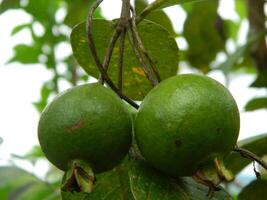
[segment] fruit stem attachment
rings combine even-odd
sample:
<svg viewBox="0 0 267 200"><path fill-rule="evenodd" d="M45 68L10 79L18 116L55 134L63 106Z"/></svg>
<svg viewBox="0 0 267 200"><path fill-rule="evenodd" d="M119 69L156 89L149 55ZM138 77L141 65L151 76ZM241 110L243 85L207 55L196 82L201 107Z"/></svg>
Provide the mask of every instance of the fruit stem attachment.
<svg viewBox="0 0 267 200"><path fill-rule="evenodd" d="M236 146L234 150L236 152L240 153L241 156L250 160L254 162L254 161L258 163L260 165L266 170L267 170L267 163L262 159L258 156L246 149ZM257 173L256 175L258 176Z"/></svg>
<svg viewBox="0 0 267 200"><path fill-rule="evenodd" d="M72 164L69 170L65 173L65 177L63 181L61 189L63 190L61 191L79 192L83 192L88 193L92 192L94 183L95 181L95 177L93 172L92 169L88 163L80 160L76 160L72 162Z"/></svg>
<svg viewBox="0 0 267 200"><path fill-rule="evenodd" d="M216 157L211 161L210 161L203 163L194 175L193 178L195 181L201 184L209 187L208 195L207 193L208 198L212 198L214 195L215 191L219 191L220 189L219 184L223 181L228 181L226 182L232 181L234 177L232 173L228 170L226 168L221 157Z"/></svg>

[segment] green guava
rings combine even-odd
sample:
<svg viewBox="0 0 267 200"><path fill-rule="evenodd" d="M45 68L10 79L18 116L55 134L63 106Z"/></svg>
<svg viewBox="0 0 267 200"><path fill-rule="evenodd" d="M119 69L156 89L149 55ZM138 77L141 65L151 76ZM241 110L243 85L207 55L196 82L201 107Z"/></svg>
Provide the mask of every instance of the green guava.
<svg viewBox="0 0 267 200"><path fill-rule="evenodd" d="M134 134L139 148L142 154L149 163L156 168L173 177L188 176L194 175L200 167L205 168L205 163L215 163L218 168L224 171L224 167L218 167L224 156L234 149L239 133L240 120L238 108L234 99L228 90L222 85L216 81L206 76L190 74L178 75L165 80L149 92L143 101L136 116Z"/></svg>
<svg viewBox="0 0 267 200"><path fill-rule="evenodd" d="M131 145L132 129L131 115L128 110L124 102L111 90L97 83L92 84L87 84L75 87L57 96L45 109L41 115L38 128L38 136L40 144L44 153L50 162L60 169L69 172L66 177L73 181L73 174L77 168L82 173L81 169L89 174L103 172L111 169L121 161L128 151ZM78 179L82 182L77 184L82 184L83 180L76 174L76 183ZM84 180L89 178L85 176Z"/></svg>

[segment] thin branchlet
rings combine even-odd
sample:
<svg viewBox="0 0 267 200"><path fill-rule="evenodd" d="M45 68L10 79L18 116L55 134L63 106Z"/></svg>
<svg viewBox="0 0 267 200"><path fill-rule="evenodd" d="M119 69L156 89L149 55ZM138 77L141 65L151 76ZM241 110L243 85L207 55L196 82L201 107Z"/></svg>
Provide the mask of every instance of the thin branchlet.
<svg viewBox="0 0 267 200"><path fill-rule="evenodd" d="M157 79L158 83L161 81L161 78L156 66L155 62L153 60L150 56L143 43L141 37L140 37L137 29L136 18L136 14L134 8L131 6L132 17L132 26L133 32L135 36L137 41L137 45L138 45L141 51L145 57L148 61Z"/></svg>
<svg viewBox="0 0 267 200"><path fill-rule="evenodd" d="M121 93L120 92L108 75L107 72L101 62L99 57L97 53L96 46L93 37L92 29L93 23L93 14L94 12L102 2L104 0L97 0L92 6L88 14L86 27L88 39L88 44L97 67L100 72L103 79L110 87L113 91L114 91L123 99L127 102L134 107L138 109L139 107L139 105L129 98ZM108 58L106 58L106 62L108 63L109 62ZM118 30L119 29L114 30L117 32ZM112 54L112 51L111 53L108 54Z"/></svg>
<svg viewBox="0 0 267 200"><path fill-rule="evenodd" d="M239 154L245 158L250 159L248 160L254 161L258 163L260 165L266 170L267 170L267 163L262 159L258 156L246 149L236 146L234 150L236 152L241 153Z"/></svg>

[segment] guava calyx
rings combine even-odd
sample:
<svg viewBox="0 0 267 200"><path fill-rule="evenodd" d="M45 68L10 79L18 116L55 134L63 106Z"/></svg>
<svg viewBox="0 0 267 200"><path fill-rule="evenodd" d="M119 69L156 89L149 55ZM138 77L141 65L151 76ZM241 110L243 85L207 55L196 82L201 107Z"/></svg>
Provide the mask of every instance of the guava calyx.
<svg viewBox="0 0 267 200"><path fill-rule="evenodd" d="M204 163L197 171L193 177L194 180L199 183L209 187L209 190L207 195L210 199L214 196L214 192L217 191L221 190L219 186L219 184L223 181L229 182L233 180L234 176L231 171L228 170L225 166L222 159L217 157L216 157L210 162Z"/></svg>
<svg viewBox="0 0 267 200"><path fill-rule="evenodd" d="M93 187L95 180L96 180L90 164L84 161L80 160L74 160L71 164L69 168L66 172L65 175L65 179L63 180L62 187L61 186L62 191L76 192L80 192L91 193L93 189Z"/></svg>

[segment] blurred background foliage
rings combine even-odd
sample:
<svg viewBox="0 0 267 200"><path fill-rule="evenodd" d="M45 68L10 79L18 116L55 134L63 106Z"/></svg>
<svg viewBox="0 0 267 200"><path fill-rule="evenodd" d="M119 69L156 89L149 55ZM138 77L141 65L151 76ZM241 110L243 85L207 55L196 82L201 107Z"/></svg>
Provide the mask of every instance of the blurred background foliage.
<svg viewBox="0 0 267 200"><path fill-rule="evenodd" d="M180 66L185 66L198 73L206 74L214 70L219 70L223 72L227 80L231 82L231 75L237 73L244 73L257 74L257 78L250 86L257 88L267 88L267 63L266 30L266 16L264 12L265 0L235 0L235 8L239 19L235 21L223 18L218 12L218 0L207 0L201 2L181 4L181 7L187 14L183 30L179 32L175 31L174 25L164 10L156 10L150 14L146 18L164 27L173 38L186 41L186 47L179 51ZM12 35L16 35L21 31L26 29L30 31L32 38L32 44L17 44L14 48L14 54L8 63L17 62L23 64L30 64L41 63L43 67L52 72L53 76L50 80L44 83L40 92L40 99L32 104L40 113L51 97L60 92L58 84L60 80L64 79L74 86L80 83L88 81L90 77L80 68L72 54L59 60L56 58L57 48L60 44L69 43L71 30L75 25L85 20L90 6L93 2L92 0L30 0L26 1L20 0L3 0L0 6L0 15L11 9L21 9L32 17L30 23L19 24L12 30ZM27 171L21 169L14 164L0 167L0 199L47 199L60 199L59 187L62 173L51 165L44 179L40 178ZM262 156L267 153L267 136L263 134L262 138L254 138L241 144ZM23 156L14 155L12 159L20 159L29 161L34 165L39 160L46 160L39 146L35 146L30 152ZM252 187L266 188L266 181L252 182L240 195L240 199L259 199L267 193L258 188L258 197L247 198L249 193L257 191ZM252 98L245 107L245 111L250 111L267 108L267 96ZM228 159L231 167L237 175L249 162L241 161L232 154ZM249 22L249 30L246 41L240 45L239 40L239 32L244 19ZM138 14L149 4L146 0L135 0L134 5ZM93 17L103 19L100 8ZM58 73L58 67L64 65L66 73ZM56 17L59 12L65 13L63 19ZM235 46L234 51L227 47L228 42ZM37 25L43 29L41 33L33 27ZM232 162L236 166L231 166Z"/></svg>

